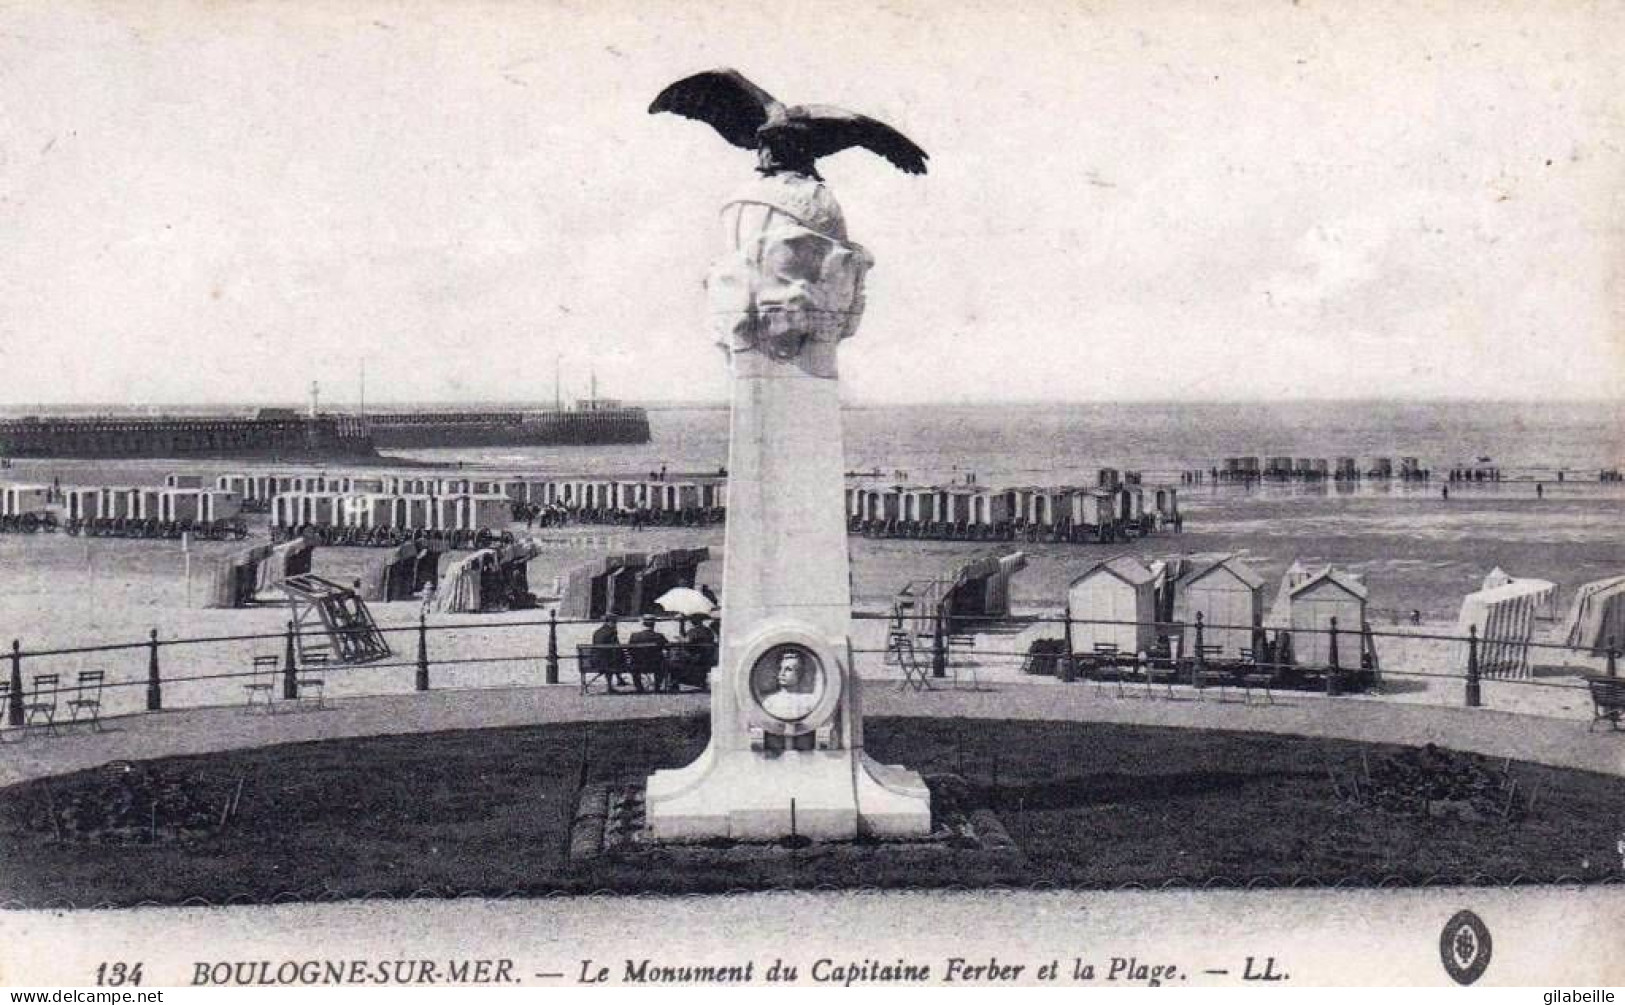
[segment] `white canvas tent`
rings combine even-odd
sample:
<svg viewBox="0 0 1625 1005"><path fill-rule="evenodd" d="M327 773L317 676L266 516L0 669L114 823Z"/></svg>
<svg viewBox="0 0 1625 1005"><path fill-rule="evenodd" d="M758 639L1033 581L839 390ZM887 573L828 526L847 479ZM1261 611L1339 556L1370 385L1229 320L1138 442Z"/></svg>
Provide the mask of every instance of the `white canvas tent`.
<svg viewBox="0 0 1625 1005"><path fill-rule="evenodd" d="M1471 594L1464 598L1458 622L1458 634L1466 636L1472 628L1478 632L1478 669L1486 676L1527 676L1529 672L1529 645L1538 608L1555 593L1555 585L1546 581L1530 579L1512 580ZM1462 643L1464 664L1469 643Z"/></svg>
<svg viewBox="0 0 1625 1005"><path fill-rule="evenodd" d="M1539 584L1546 589L1537 593L1534 617L1541 620L1555 620L1557 616L1557 598L1558 592L1556 586L1548 581L1538 579L1514 577L1499 567L1495 567L1484 579L1480 587L1480 591L1486 591L1516 583Z"/></svg>
<svg viewBox="0 0 1625 1005"><path fill-rule="evenodd" d="M1594 656L1605 656L1611 646L1617 648L1625 647L1625 576L1616 576L1583 585L1578 590L1568 616L1565 635L1566 645L1587 651Z"/></svg>
<svg viewBox="0 0 1625 1005"><path fill-rule="evenodd" d="M1291 626L1291 591L1312 577L1312 573L1301 562L1294 560L1290 567L1286 570L1274 600L1264 621L1265 627L1276 630L1289 630Z"/></svg>

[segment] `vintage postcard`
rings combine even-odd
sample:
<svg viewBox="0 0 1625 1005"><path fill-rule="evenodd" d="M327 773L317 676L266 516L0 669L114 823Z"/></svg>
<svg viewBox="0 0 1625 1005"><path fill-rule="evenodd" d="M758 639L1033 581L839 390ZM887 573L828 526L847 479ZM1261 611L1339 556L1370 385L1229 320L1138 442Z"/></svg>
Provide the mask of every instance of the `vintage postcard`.
<svg viewBox="0 0 1625 1005"><path fill-rule="evenodd" d="M65 1000L148 1001L149 988L1073 987L1539 986L1551 1002L1614 1000L1625 928L1625 317L1622 313L1625 9L1620 3L1152 2L921 3L27 0L0 5L0 983Z"/></svg>

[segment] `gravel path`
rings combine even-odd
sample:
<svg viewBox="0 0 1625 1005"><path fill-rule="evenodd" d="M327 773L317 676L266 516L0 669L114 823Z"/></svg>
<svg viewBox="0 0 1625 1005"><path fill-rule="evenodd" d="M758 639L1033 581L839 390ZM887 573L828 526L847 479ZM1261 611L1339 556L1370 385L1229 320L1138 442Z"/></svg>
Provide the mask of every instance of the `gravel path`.
<svg viewBox="0 0 1625 1005"><path fill-rule="evenodd" d="M1408 704L1297 693L1277 694L1273 704L1196 695L1188 689L1177 689L1174 697L1130 685L1124 697L1090 684L1058 685L1049 681L1001 681L983 684L981 690L954 690L946 681L930 692L900 692L892 680L866 681L864 701L866 716L924 716L1110 722L1315 736L1410 745L1433 743L1456 749L1625 776L1625 734L1603 730L1588 733L1584 722L1482 709ZM572 686L460 690L340 699L324 707L248 715L239 707L198 708L109 718L99 734L76 728L55 736L8 731L0 755L0 784L73 771L119 759L137 759L355 736L486 728L569 721L596 721L707 713L709 699L704 694L583 696Z"/></svg>

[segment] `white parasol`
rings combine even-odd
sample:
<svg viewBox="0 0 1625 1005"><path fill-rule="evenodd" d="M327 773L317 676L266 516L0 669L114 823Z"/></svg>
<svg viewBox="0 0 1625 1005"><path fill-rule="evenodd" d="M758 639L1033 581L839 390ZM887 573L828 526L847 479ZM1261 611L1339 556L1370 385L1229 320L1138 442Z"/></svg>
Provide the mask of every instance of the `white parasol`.
<svg viewBox="0 0 1625 1005"><path fill-rule="evenodd" d="M689 616L712 613L716 607L705 595L694 589L686 587L678 587L667 591L656 600L657 605L670 613Z"/></svg>

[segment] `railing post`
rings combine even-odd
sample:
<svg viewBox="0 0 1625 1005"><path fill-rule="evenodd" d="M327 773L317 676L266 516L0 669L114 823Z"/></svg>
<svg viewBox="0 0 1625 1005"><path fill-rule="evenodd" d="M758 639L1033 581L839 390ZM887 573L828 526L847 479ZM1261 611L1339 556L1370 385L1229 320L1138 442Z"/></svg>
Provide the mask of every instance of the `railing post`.
<svg viewBox="0 0 1625 1005"><path fill-rule="evenodd" d="M298 700L297 665L295 623L291 620L287 622L283 665L283 700Z"/></svg>
<svg viewBox="0 0 1625 1005"><path fill-rule="evenodd" d="M429 691L429 665L427 639L426 615L420 613L417 642L416 691Z"/></svg>
<svg viewBox="0 0 1625 1005"><path fill-rule="evenodd" d="M157 628L149 631L149 643L148 678L146 698L146 711L162 711L162 698L158 635Z"/></svg>
<svg viewBox="0 0 1625 1005"><path fill-rule="evenodd" d="M1610 638L1608 646L1606 668L1606 674L1610 677L1618 677L1618 659L1619 653L1616 647L1615 639ZM14 682L14 694L17 686ZM21 678L14 677L14 681Z"/></svg>
<svg viewBox="0 0 1625 1005"><path fill-rule="evenodd" d="M554 685L559 684L559 659L557 629L557 616L556 607L549 611L548 647L545 671L545 684Z"/></svg>
<svg viewBox="0 0 1625 1005"><path fill-rule="evenodd" d="M1478 630L1476 624L1470 624L1468 640L1468 659L1466 675L1465 696L1466 707L1481 707L1481 690L1478 648Z"/></svg>
<svg viewBox="0 0 1625 1005"><path fill-rule="evenodd" d="M1194 621L1194 659L1189 666L1190 674L1189 684L1194 688L1199 685L1200 675L1205 669L1205 657L1203 653L1204 639L1204 619L1203 612L1197 610Z"/></svg>
<svg viewBox="0 0 1625 1005"><path fill-rule="evenodd" d="M10 726L19 727L24 725L24 706L21 664L20 640L13 639L10 661L10 689L8 697L7 720Z"/></svg>
<svg viewBox="0 0 1625 1005"><path fill-rule="evenodd" d="M1338 619L1334 616L1329 619L1328 661L1329 665L1326 672L1325 691L1327 695L1336 695L1341 693Z"/></svg>
<svg viewBox="0 0 1625 1005"><path fill-rule="evenodd" d="M936 608L933 641L932 662L932 674L934 678L945 678L947 669L947 653L946 620L943 613L942 604L938 603Z"/></svg>
<svg viewBox="0 0 1625 1005"><path fill-rule="evenodd" d="M1061 655L1061 662L1058 667L1058 674L1064 682L1074 682L1077 678L1077 669L1073 654L1073 641L1070 603L1068 603L1064 615L1064 629L1063 636L1064 651Z"/></svg>

